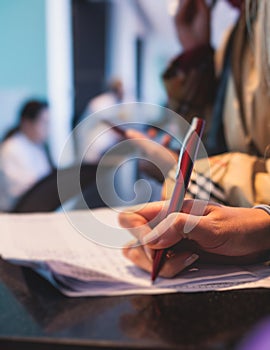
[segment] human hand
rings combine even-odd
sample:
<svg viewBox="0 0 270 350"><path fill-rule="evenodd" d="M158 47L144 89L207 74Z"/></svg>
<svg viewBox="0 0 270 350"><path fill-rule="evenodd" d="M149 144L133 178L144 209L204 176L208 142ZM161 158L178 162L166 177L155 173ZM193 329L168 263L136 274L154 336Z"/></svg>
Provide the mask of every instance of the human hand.
<svg viewBox="0 0 270 350"><path fill-rule="evenodd" d="M178 10L175 16L175 24L177 32L178 38L184 50L191 50L200 46L207 45L210 43L210 9L205 2L205 0L182 0L179 5Z"/></svg>
<svg viewBox="0 0 270 350"><path fill-rule="evenodd" d="M163 181L168 172L177 162L178 154L168 148L168 146L171 140L171 136L167 134L164 135L160 143L156 142L153 138L156 136L156 132L154 129L150 129L149 133L145 134L136 130L132 129L128 129L125 133L126 137L134 142L140 149L142 151L145 158L140 161L140 168L148 174L153 177L160 181Z"/></svg>
<svg viewBox="0 0 270 350"><path fill-rule="evenodd" d="M203 262L241 264L256 262L263 257L265 252L270 250L270 216L262 210L256 209L226 207L213 203L208 204L203 201L185 200L181 213L173 213L159 223L155 228L151 230L151 222L159 215L164 215L166 208L164 202L150 203L140 210L134 213L122 212L119 217L120 224L131 231L142 244L141 246L127 246L123 251L124 255L140 267L150 272L152 268L152 259L154 250L173 247L173 256L167 259L159 274L164 277L173 277L200 257Z"/></svg>

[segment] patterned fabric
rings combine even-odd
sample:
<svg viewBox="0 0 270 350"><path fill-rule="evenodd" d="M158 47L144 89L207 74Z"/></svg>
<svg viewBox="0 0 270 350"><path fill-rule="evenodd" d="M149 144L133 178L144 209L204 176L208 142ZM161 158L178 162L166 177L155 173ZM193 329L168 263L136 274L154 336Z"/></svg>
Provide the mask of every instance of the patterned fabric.
<svg viewBox="0 0 270 350"><path fill-rule="evenodd" d="M196 161L191 177L191 183L189 191L192 197L207 200L209 199L223 204L227 204L231 206L252 208L255 205L270 203L270 159L268 166L268 173L266 173L264 168L265 164L263 160L261 160L254 156L252 157L246 154L238 153L225 153L208 158L203 158ZM165 181L164 198L170 198L174 187L175 167L169 173Z"/></svg>
<svg viewBox="0 0 270 350"><path fill-rule="evenodd" d="M225 205L228 205L225 193L221 186L213 181L212 181L210 177L208 177L201 173L199 173L194 170L194 172L193 176L195 176L196 180L192 179L191 179L187 192L191 198L204 200L208 201L215 202Z"/></svg>
<svg viewBox="0 0 270 350"><path fill-rule="evenodd" d="M187 192L187 197L197 199L214 202L219 203L223 205L228 205L228 202L226 200L226 195L223 189L219 184L215 182L208 176L193 169L191 178ZM174 186L175 180L175 169L168 174L168 178ZM171 191L173 186L171 186L170 193Z"/></svg>

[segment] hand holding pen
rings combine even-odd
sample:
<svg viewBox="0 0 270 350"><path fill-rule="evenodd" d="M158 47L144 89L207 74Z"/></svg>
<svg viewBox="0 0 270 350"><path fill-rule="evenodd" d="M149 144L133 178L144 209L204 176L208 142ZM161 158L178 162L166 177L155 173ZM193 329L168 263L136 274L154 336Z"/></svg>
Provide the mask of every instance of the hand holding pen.
<svg viewBox="0 0 270 350"><path fill-rule="evenodd" d="M166 217L168 217L171 213L180 211L188 185L194 162L196 158L200 141L204 126L204 121L198 118L194 118L192 123L184 140L179 157L178 168L176 172L176 185L168 209L164 212L159 214L160 225L163 225L164 233L164 238L166 235L166 227L169 228L170 224L165 220L160 219ZM149 204L149 213L147 208L143 209L143 221L145 220L145 225L143 225L144 233L141 228L137 233L139 238L143 244L154 244L155 242L156 228L150 232L153 227L153 222L156 221L157 217L153 215L153 211L156 212L155 207L160 208L160 202ZM154 257L149 253L149 249L145 246L143 247L139 247L136 249L140 251L143 250L148 256L149 260L145 259L145 257L139 261L134 262L148 270L152 270L152 280L154 281L162 267L165 258L171 249L159 250L155 252ZM133 227L133 219L136 226L140 223L141 225L141 213L139 210L138 213L134 213L130 215L123 213L120 217L120 223L125 227ZM191 264L198 255L191 254L191 256L187 255L187 260L186 264ZM124 253L132 253L132 248L130 251L130 247L124 250ZM152 257L154 258L153 267L150 266L150 262ZM131 232L135 233L136 229ZM190 254L188 250L186 254ZM183 249L184 245L180 248ZM147 235L146 237L141 237Z"/></svg>

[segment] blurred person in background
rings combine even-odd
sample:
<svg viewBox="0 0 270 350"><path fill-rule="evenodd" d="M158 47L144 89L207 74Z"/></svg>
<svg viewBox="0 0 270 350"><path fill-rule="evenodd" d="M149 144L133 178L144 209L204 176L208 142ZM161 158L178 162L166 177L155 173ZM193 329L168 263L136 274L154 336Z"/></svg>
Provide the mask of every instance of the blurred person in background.
<svg viewBox="0 0 270 350"><path fill-rule="evenodd" d="M124 93L123 84L121 80L117 78L113 78L108 84L107 90L103 93L94 97L94 98L90 100L88 104L84 113L87 116L91 114L119 103L123 102L124 97Z"/></svg>
<svg viewBox="0 0 270 350"><path fill-rule="evenodd" d="M123 84L121 80L116 78L109 80L106 91L96 96L88 102L84 112L78 121L75 134L77 152L79 159L83 158L84 162L91 163L97 163L105 152L111 147L119 141L119 137L115 132L107 130L109 126L102 122L104 119L114 121L121 117L120 115L121 107L116 113L116 108L109 109L123 102L124 95Z"/></svg>
<svg viewBox="0 0 270 350"><path fill-rule="evenodd" d="M36 183L52 171L52 161L46 144L49 130L49 111L47 101L31 100L25 103L22 107L19 116L19 121L18 125L9 131L4 138L0 146L0 210L7 211L11 210L15 205L18 199Z"/></svg>

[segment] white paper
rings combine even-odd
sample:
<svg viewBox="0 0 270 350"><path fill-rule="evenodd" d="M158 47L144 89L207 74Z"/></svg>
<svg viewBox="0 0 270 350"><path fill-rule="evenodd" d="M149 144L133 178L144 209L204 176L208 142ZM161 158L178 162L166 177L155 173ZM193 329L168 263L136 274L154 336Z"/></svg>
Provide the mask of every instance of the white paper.
<svg viewBox="0 0 270 350"><path fill-rule="evenodd" d="M96 209L93 215L86 211L71 212L67 218L66 213L34 214L7 214L1 215L0 253L3 259L19 264L31 267L46 278L65 294L71 296L103 295L142 294L153 294L170 293L179 291L186 292L193 292L215 290L227 290L243 288L270 287L270 268L261 264L243 267L235 266L202 266L185 271L172 279L158 278L152 286L149 274L135 266L123 256L120 248L124 243L132 238L128 231L120 228L117 220L118 212L111 209ZM80 222L80 228L89 228L89 237L104 242L116 243L114 248L98 244L85 238L74 223ZM116 240L111 238L115 235L119 235ZM106 225L102 224L105 219Z"/></svg>

